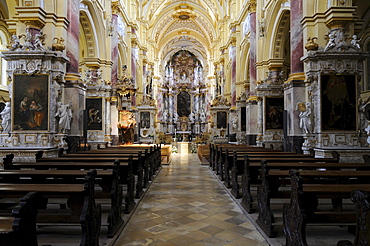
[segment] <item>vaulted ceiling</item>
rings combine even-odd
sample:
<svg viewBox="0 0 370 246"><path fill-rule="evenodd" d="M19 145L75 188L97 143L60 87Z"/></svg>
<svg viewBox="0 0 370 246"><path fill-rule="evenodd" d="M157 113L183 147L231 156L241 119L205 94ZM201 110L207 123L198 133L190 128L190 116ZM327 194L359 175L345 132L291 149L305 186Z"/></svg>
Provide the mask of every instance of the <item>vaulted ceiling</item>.
<svg viewBox="0 0 370 246"><path fill-rule="evenodd" d="M213 47L219 37L219 33L218 24L229 15L228 11L229 9L227 0L188 0L184 1L180 0L148 0L144 1L138 1L140 6L139 18L144 22L149 24L147 33L148 41L154 45L156 56L164 63L169 60L171 56L179 50L187 50L197 56L200 61L205 62L213 57Z"/></svg>

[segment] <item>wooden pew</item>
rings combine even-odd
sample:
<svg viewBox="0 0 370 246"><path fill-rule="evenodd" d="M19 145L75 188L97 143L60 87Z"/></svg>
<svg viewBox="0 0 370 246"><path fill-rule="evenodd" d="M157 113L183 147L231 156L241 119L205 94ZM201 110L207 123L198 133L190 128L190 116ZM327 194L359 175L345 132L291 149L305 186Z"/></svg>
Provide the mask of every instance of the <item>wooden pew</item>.
<svg viewBox="0 0 370 246"><path fill-rule="evenodd" d="M77 170L81 169L85 170L96 169L101 169L103 170L112 169L114 162L115 162L119 163L119 179L121 185L126 185L125 207L124 209L125 213L130 213L136 204L135 199L135 179L133 173L133 165L130 157L128 163L123 163L116 160L112 162L104 162L101 160L95 159L95 162L82 162L81 160L76 162L66 161L37 162L23 162L13 163L12 160L14 156L10 154L5 157L3 162L5 170L24 169L30 169L28 168L39 170L55 169L62 170Z"/></svg>
<svg viewBox="0 0 370 246"><path fill-rule="evenodd" d="M288 159L292 160L293 158L297 160L303 158L313 160L314 156L312 155L308 155L298 154L294 152L290 152L264 151L263 152L257 151L234 151L230 153L227 149L226 152L221 154L219 161L220 179L225 181L225 185L230 188L230 170L231 172L235 161L239 160L241 161L239 165L241 169L238 174L240 175L242 174L244 154L245 155L247 154L251 161L260 161L263 157L264 159L268 158L270 160L279 158L280 159ZM330 160L339 161L339 156L335 155L334 159L330 158Z"/></svg>
<svg viewBox="0 0 370 246"><path fill-rule="evenodd" d="M0 246L38 246L36 227L37 207L39 203L40 198L40 194L36 192L30 192L20 199L20 203L7 215L1 214L0 219Z"/></svg>
<svg viewBox="0 0 370 246"><path fill-rule="evenodd" d="M154 160L154 167L156 170L160 168L161 164L161 160L164 155L167 159L168 152L168 148L163 148L160 144L152 146L153 145L136 145L130 146L132 145L118 146L101 149L85 151L80 151L76 154L103 154L101 153L110 154L130 154L135 155L139 153L139 151L144 152L148 152Z"/></svg>
<svg viewBox="0 0 370 246"><path fill-rule="evenodd" d="M29 185L38 184L43 184L47 185L52 184L64 184L66 185L79 183L83 183L85 177L87 172L86 170L36 170L0 170L0 182L10 184L31 184ZM121 215L123 195L122 188L119 184L119 178L118 174L119 170L119 163L115 162L112 167L112 170L98 170L94 181L102 188L101 192L96 192L95 196L98 198L110 199L110 210L108 216L108 237L112 237L123 224L122 216Z"/></svg>
<svg viewBox="0 0 370 246"><path fill-rule="evenodd" d="M340 240L337 244L337 246L343 246L366 245L370 240L370 215L369 217L370 199L369 194L370 193L358 190L356 190L351 192L351 200L355 203L356 211L356 231L355 238L353 243L347 240Z"/></svg>
<svg viewBox="0 0 370 246"><path fill-rule="evenodd" d="M269 163L276 162L292 163L303 162L307 163L310 162L326 162L324 163L335 162L333 163L339 162L339 154L333 150L333 158L316 158L311 156L294 154L285 154L282 151L281 154L271 154L273 155L259 154L254 155L249 153L247 156L249 164L249 168L254 162L259 167L262 160L268 161ZM245 174L244 167L245 155L240 155L234 151L233 156L229 156L228 160L225 164L225 186L232 189L232 194L237 198L241 197L239 180L238 176ZM253 174L252 170L248 172L250 175L254 174L254 180L257 178L257 170L254 170ZM230 168L229 162L233 165Z"/></svg>
<svg viewBox="0 0 370 246"><path fill-rule="evenodd" d="M70 161L76 159L86 158L90 158L109 159L109 158L118 159L122 162L125 162L129 156L133 155L134 173L137 177L137 191L136 198L140 198L143 193L143 188L147 188L149 184L149 181L152 181L154 176L161 166L160 151L160 146L156 146L145 149L145 153L143 154L141 149L137 148L137 151L122 151L119 149L115 148L103 149L102 151L98 150L90 151L79 152L75 154L60 154L58 158L61 162L63 160ZM36 161L45 161L56 160L56 158L42 158L42 151L41 153L36 155Z"/></svg>
<svg viewBox="0 0 370 246"><path fill-rule="evenodd" d="M215 170L217 175L219 175L221 180L224 180L224 175L225 169L230 170L232 165L233 153L235 151L242 157L246 154L257 157L262 156L270 157L279 156L283 157L284 156L290 156L295 155L295 157L314 157L314 152L309 155L302 155L295 152L284 152L279 150L267 149L259 147L241 146L229 146L227 147L218 147L214 150L213 150L215 158L213 170Z"/></svg>
<svg viewBox="0 0 370 246"><path fill-rule="evenodd" d="M74 163L74 165L81 165L85 168L90 165L94 165L98 163L107 164L117 161L120 162L120 180L122 184L126 184L127 176L127 172L128 164L131 162L133 174L137 176L135 188L135 197L140 198L144 192L144 175L148 172L144 172L143 165L142 166L143 160L140 155L136 156L130 155L126 157L122 157L108 156L103 155L100 157L87 157L83 155L79 157L54 157L42 158L42 151L38 151L36 155L36 163L49 163L48 165L55 166L60 164L52 164L60 162L69 163ZM149 180L153 180L152 179L149 175ZM4 166L6 165L4 161Z"/></svg>
<svg viewBox="0 0 370 246"><path fill-rule="evenodd" d="M96 170L89 170L84 179L84 183L78 184L71 184L67 185L63 184L12 184L0 183L0 197L19 197L30 192L39 192L44 198L68 198L69 211L62 211L65 213L55 213L55 210L51 211L47 209L43 209L39 208L37 219L37 223L80 223L82 231L80 245L85 246L98 246L101 223L101 206L95 204L95 190L94 185L96 173Z"/></svg>
<svg viewBox="0 0 370 246"><path fill-rule="evenodd" d="M149 175L150 171L146 169L151 168L149 165L150 163L149 157L143 156L141 151L138 153L134 154L114 154L96 153L68 154L64 154L59 157L51 158L40 158L40 155L37 155L36 160L38 162L100 162L98 161L105 162L111 162L117 160L123 164L128 162L131 155L133 159L133 173L137 176L136 189L136 198L140 198L144 192L143 187L144 189L144 184L149 185L144 182L144 174ZM150 176L145 176L145 180L150 180Z"/></svg>
<svg viewBox="0 0 370 246"><path fill-rule="evenodd" d="M280 200L290 198L290 183L289 170L291 166L285 166L284 164L276 165L272 167L267 164L267 162L263 162L262 167L261 184L258 188L257 197L258 210L259 214L256 222L269 237L273 237L276 235L276 231L274 230L275 216L270 206L270 202L273 197ZM351 178L351 183L356 182L361 182L370 177L370 165L362 163L341 163L321 163L319 167L315 164L311 166L312 163L300 163L293 168L300 169L300 174L312 183L328 184L333 183L350 183L348 179ZM333 205L339 211L342 204L341 199L333 199ZM343 168L350 168L351 170L342 171ZM283 189L279 189L283 185ZM358 171L354 169L362 170ZM316 170L318 168L321 170Z"/></svg>
<svg viewBox="0 0 370 246"><path fill-rule="evenodd" d="M291 184L291 194L290 203L283 206L283 226L286 237L286 245L308 245L307 243L305 230L307 225L311 224L318 225L324 223L334 223L340 225L347 223L356 223L356 215L354 211L329 211L317 210L317 203L313 202L319 197L334 198L349 198L352 191L357 190L370 191L370 183L350 184L345 183L337 184L306 184L298 172L294 170L290 170Z"/></svg>
<svg viewBox="0 0 370 246"><path fill-rule="evenodd" d="M251 192L251 186L256 186L261 184L261 178L262 161L258 162L250 162L248 156L245 156L243 163L238 163L238 169L240 168L239 165L244 165L243 170L238 172L243 172L241 181L242 199L241 204L245 210L249 213L253 213L254 211L253 205L255 200ZM287 161L283 162L269 161L267 162L270 167L278 168L283 169L317 169L325 167L330 169L349 168L351 169L356 168L362 168L367 169L369 165L365 163L350 163L328 162L321 162L325 159L321 158L317 158L317 162L308 161L292 162ZM235 180L235 174L234 177Z"/></svg>
<svg viewBox="0 0 370 246"><path fill-rule="evenodd" d="M221 156L223 152L224 151L229 150L229 152L233 152L234 150L238 152L242 151L255 152L281 152L281 151L269 149L266 149L262 147L258 147L246 145L238 145L226 144L220 145L210 144L210 166L214 171L218 172L219 167L218 167Z"/></svg>

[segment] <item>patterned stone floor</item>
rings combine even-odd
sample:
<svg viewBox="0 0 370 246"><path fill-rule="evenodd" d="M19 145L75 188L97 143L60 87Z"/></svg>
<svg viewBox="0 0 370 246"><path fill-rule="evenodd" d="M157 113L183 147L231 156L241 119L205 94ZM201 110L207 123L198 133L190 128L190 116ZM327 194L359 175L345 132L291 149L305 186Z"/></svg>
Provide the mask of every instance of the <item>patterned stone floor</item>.
<svg viewBox="0 0 370 246"><path fill-rule="evenodd" d="M201 166L196 154L175 154L174 158L169 166L164 166L138 206L133 215L114 244L116 246L133 245L190 246L207 245L216 246L220 245L229 246L249 246L269 245L248 219L236 203L214 176L207 166Z"/></svg>

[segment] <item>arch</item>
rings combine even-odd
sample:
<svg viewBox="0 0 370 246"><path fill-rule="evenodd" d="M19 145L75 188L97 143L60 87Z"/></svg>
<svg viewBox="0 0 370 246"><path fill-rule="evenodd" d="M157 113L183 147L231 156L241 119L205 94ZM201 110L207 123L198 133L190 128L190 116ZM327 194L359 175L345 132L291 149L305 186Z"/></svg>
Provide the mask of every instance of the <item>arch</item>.
<svg viewBox="0 0 370 246"><path fill-rule="evenodd" d="M96 50L97 52L96 45L98 44L95 30L93 27L91 17L89 12L85 11L80 11L80 26L81 24L80 31L81 29L80 35L82 35L83 33L84 41L87 43L84 45L86 48L86 55L80 58L94 57L97 57Z"/></svg>
<svg viewBox="0 0 370 246"><path fill-rule="evenodd" d="M286 44L286 42L289 42L290 24L290 11L288 10L283 10L281 13L278 21L274 31L273 45L273 49L270 49L272 53L270 57L274 59L283 59L284 57L284 48Z"/></svg>

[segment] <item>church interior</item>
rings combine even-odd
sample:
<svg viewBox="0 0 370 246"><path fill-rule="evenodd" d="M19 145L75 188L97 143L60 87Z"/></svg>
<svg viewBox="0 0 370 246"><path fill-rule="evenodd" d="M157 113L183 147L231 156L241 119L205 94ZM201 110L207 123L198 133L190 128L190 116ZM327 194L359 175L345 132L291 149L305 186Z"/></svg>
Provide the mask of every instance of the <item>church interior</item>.
<svg viewBox="0 0 370 246"><path fill-rule="evenodd" d="M223 172L230 170L218 165L217 146L244 153L250 148L312 156L323 161L339 157L339 163L363 163L370 150L370 2L366 0L96 0L0 0L0 152L3 159L2 170L10 155L17 162L37 162L38 155L51 160L65 155L91 151L91 157L119 148L127 151L154 152L159 145L162 155L158 165L153 157L149 169L153 176L158 175L161 165L176 166L176 161L182 164L181 154L197 156L198 167L209 167L220 183L224 182ZM249 245L284 245L285 240L261 242ZM260 229L257 218L256 230L268 234L265 229ZM125 155L129 164L136 161ZM242 179L236 173L236 183ZM186 245L176 242L167 245ZM210 242L198 245L217 245ZM229 193L238 201L234 193Z"/></svg>

